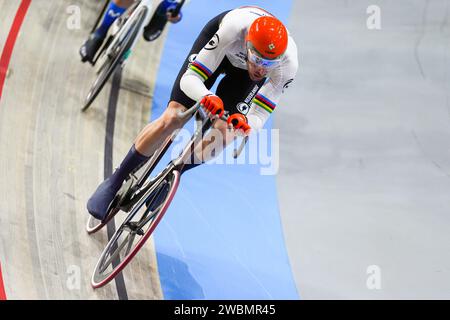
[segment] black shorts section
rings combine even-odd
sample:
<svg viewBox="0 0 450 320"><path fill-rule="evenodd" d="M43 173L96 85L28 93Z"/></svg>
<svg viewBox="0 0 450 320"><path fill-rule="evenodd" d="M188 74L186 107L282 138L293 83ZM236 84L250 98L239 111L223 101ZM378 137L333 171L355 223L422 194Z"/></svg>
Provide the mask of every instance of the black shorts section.
<svg viewBox="0 0 450 320"><path fill-rule="evenodd" d="M216 94L224 101L225 109L232 114L238 112L247 114L251 102L256 94L264 83L265 79L256 83L249 78L248 71L233 66L227 58L225 57L215 72L204 83L207 88L211 89L221 74L224 74L217 88ZM183 65L179 72L172 89L170 100L178 102L188 108L192 107L196 102L183 93L180 87L180 80L197 55L211 39L217 31L223 18L229 11L226 11L209 21L203 29L196 40Z"/></svg>

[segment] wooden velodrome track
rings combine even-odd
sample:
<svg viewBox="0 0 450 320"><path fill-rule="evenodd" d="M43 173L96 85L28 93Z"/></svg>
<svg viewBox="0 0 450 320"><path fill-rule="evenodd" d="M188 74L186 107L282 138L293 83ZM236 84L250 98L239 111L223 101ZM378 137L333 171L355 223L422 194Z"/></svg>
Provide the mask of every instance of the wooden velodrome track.
<svg viewBox="0 0 450 320"><path fill-rule="evenodd" d="M162 299L152 242L149 242L118 279L105 287L94 291L90 285L91 274L98 258L107 241L107 233L105 229L93 236L88 236L84 228L88 216L85 207L87 199L110 168L104 166L112 159L105 159L105 141L113 142L112 166L116 167L138 133L149 119L152 93L164 39L151 43L140 41L123 73L114 126L114 135L105 139L108 107L111 87L109 83L86 114L79 111L95 72L90 66L81 64L78 54L78 49L88 34L103 4L101 1L81 0L60 1L32 0L14 49L0 103L0 170L0 193L2 197L0 204L0 259L7 299ZM20 1L0 0L0 46L3 46ZM68 5L78 6L81 10L81 29L73 30L67 27Z"/></svg>
<svg viewBox="0 0 450 320"><path fill-rule="evenodd" d="M311 1L293 1L289 26L300 49L301 72L274 115L275 128L280 128L280 170L277 177L278 199L286 246L301 299L449 299L450 242L448 209L450 205L450 125L450 2L446 0L373 1L369 0ZM84 230L87 214L85 208L86 200L104 176L118 164L138 132L149 119L156 73L165 39L152 43L141 41L124 72L115 115L110 83L87 114L81 114L80 108L93 76L93 69L79 62L78 49L90 30L102 5L100 0L32 0L15 45L0 99L0 266L8 299L162 299L152 242L148 243L119 278L100 290L92 290L89 283L94 264L107 240L107 229L90 238ZM4 47L20 3L31 0L0 0L0 49ZM366 24L367 9L373 5L380 5L382 26L380 30L369 30ZM81 30L67 29L68 5L81 8ZM369 267L378 267L382 276L381 288L368 288ZM6 75L0 58L0 80ZM4 296L0 280L0 300Z"/></svg>

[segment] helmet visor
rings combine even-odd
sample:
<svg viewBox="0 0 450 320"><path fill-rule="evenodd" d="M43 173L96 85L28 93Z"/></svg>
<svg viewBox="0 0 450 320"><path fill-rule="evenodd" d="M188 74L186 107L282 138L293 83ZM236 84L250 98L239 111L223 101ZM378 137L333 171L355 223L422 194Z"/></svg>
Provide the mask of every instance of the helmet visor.
<svg viewBox="0 0 450 320"><path fill-rule="evenodd" d="M262 57L262 56L254 47L251 43L252 42L247 42L247 56L249 61L253 64L264 69L269 70L273 69L279 65L282 59L282 56L278 57L275 59L269 59Z"/></svg>

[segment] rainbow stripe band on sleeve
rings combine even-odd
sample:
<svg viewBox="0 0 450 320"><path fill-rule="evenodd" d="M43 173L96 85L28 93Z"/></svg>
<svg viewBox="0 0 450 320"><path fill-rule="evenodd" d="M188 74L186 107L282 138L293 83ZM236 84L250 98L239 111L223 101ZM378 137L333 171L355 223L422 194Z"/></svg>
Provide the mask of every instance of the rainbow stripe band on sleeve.
<svg viewBox="0 0 450 320"><path fill-rule="evenodd" d="M199 75L206 81L212 74L212 72L205 66L199 62L198 61L194 61L190 66L189 69L195 72Z"/></svg>
<svg viewBox="0 0 450 320"><path fill-rule="evenodd" d="M257 94L253 101L255 104L261 107L270 113L271 113L275 110L276 106L276 104L271 101L267 98L261 94Z"/></svg>

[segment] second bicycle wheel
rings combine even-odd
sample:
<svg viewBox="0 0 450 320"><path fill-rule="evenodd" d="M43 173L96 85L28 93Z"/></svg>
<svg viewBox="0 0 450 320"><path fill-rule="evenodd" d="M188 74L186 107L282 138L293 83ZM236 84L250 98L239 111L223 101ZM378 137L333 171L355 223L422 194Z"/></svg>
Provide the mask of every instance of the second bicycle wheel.
<svg viewBox="0 0 450 320"><path fill-rule="evenodd" d="M112 237L102 253L96 266L92 278L91 283L94 288L98 288L103 286L110 282L116 275L124 269L152 234L155 229L167 210L175 194L179 184L180 176L180 172L175 170L170 173L161 181L158 184L148 197L139 201Z"/></svg>
<svg viewBox="0 0 450 320"><path fill-rule="evenodd" d="M106 83L118 66L126 59L128 52L132 45L135 39L138 35L146 16L147 7L141 7L139 12L132 18L135 20L130 23L128 30L125 30L126 33L122 40L117 42L113 41L114 47L105 50L105 54L104 61L99 70L98 75L91 87L86 98L85 103L82 109L83 112L87 110L101 91ZM116 36L120 36L122 32L119 32Z"/></svg>

